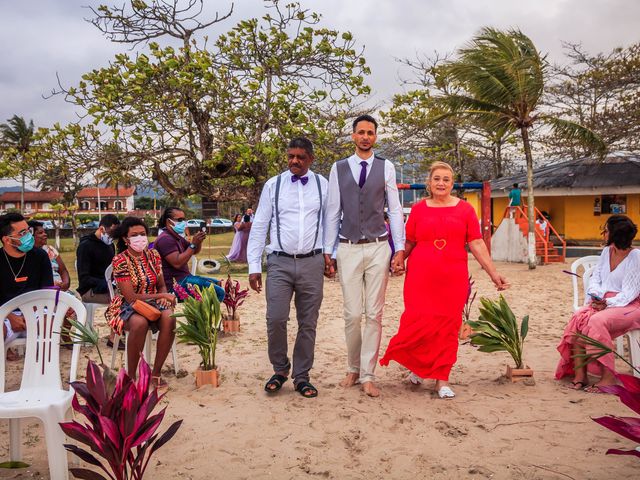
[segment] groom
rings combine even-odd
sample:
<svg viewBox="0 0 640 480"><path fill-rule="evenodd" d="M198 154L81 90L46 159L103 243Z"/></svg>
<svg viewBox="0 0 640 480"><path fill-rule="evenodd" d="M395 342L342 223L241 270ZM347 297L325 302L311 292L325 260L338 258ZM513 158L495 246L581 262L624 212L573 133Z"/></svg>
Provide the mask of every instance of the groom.
<svg viewBox="0 0 640 480"><path fill-rule="evenodd" d="M331 257L337 245L337 265L344 298L345 332L348 356L348 372L341 385L347 387L360 383L364 392L371 397L379 397L379 391L374 382L382 329L381 324L391 254L384 216L384 209L387 204L391 235L396 251L391 261L393 273L400 274L404 271L404 235L403 214L397 187L395 168L391 162L374 154L373 147L377 138L377 121L369 115L361 115L353 123L352 139L355 144L355 154L337 162L331 167L325 222L325 275L331 277L335 276L336 262ZM361 332L361 319L363 312L365 316L365 330Z"/></svg>

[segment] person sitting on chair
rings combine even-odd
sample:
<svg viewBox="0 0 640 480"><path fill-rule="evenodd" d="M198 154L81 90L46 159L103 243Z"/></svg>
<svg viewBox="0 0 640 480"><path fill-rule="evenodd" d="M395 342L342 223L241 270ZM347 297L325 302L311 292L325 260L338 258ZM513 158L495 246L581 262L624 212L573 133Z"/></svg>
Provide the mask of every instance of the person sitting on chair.
<svg viewBox="0 0 640 480"><path fill-rule="evenodd" d="M590 387L584 357L575 357L581 354L590 353L590 348L585 346L584 341L574 334L580 333L613 348L613 339L633 330L640 329L640 250L632 248L632 242L637 233L637 227L626 215L613 215L608 218L603 231L605 246L593 271L587 291L586 305L575 312L565 329L562 339L557 348L561 356L555 375L557 380L573 374L573 380L570 388L595 393L600 391L598 387L615 384L614 355L610 353L596 359L588 365L589 373L601 374L601 379Z"/></svg>
<svg viewBox="0 0 640 480"><path fill-rule="evenodd" d="M184 211L176 207L166 207L159 220L158 227L164 229L155 242L154 247L160 255L162 262L162 269L167 286L172 292L174 281L185 288L189 284L205 288L214 283L218 299L222 302L225 293L218 280L201 276L191 275L189 268L189 263L194 255L200 252L206 235L205 231L199 231L191 237L191 242L184 237L187 224Z"/></svg>
<svg viewBox="0 0 640 480"><path fill-rule="evenodd" d="M0 238L2 245L2 254L0 254L0 305L24 293L53 286L53 274L48 256L41 248L34 249L35 239L24 217L18 213L9 213L0 216ZM25 319L18 309L10 314L3 321L3 335L7 343L16 337L23 336L26 328ZM7 352L9 360L14 359L13 353Z"/></svg>
<svg viewBox="0 0 640 480"><path fill-rule="evenodd" d="M120 336L124 330L128 332L127 347L128 374L132 379L136 378L137 370L140 354L143 349L149 328L154 333L159 331L156 354L152 370L152 379L155 386L167 385L161 378L161 370L174 341L176 320L171 316L177 299L173 294L168 293L162 272L161 260L157 251L148 249L148 228L142 220L136 217L126 217L113 234L113 238L118 242L118 253L112 260L114 278L117 286L117 292L110 304L105 315L110 326ZM134 305L137 300L144 301L162 312L160 317L154 321L142 315Z"/></svg>

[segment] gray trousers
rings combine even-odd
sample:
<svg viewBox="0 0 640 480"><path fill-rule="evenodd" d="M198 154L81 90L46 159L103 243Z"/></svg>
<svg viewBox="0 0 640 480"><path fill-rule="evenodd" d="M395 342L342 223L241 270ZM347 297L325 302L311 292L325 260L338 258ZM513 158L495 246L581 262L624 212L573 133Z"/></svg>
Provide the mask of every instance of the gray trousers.
<svg viewBox="0 0 640 480"><path fill-rule="evenodd" d="M317 322L323 295L323 286L324 256L320 254L308 258L296 259L270 254L267 258L267 275L266 282L268 351L269 358L275 373L287 376L292 366L288 356L287 325L289 318L291 300L294 293L298 328L293 354L293 369L292 376L295 384L309 380L309 371L313 365Z"/></svg>

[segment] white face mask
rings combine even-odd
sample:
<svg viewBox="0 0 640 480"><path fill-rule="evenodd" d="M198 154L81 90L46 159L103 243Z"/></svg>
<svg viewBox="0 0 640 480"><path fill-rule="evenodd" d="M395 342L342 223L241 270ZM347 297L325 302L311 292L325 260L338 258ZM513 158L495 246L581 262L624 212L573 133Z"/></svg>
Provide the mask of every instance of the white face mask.
<svg viewBox="0 0 640 480"><path fill-rule="evenodd" d="M100 238L103 243L107 245L112 245L113 241L112 237L108 234L106 233L102 233Z"/></svg>

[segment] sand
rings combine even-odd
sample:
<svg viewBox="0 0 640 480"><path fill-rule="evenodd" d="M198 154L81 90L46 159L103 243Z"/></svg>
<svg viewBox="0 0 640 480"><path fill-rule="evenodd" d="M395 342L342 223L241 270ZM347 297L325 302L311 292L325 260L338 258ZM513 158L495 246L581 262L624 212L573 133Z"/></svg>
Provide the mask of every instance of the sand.
<svg viewBox="0 0 640 480"><path fill-rule="evenodd" d="M446 401L436 398L431 381L415 388L406 381L406 371L397 364L378 369L381 398L367 398L358 387L343 389L338 384L344 375L346 358L343 331L341 290L339 283L327 280L318 329L315 366L311 373L320 395L314 399L301 398L288 381L278 395L268 397L262 387L271 373L266 350L264 294L252 293L242 308L242 333L221 339L217 356L222 376L221 387L196 390L192 374L181 378L167 374L171 389L166 398L168 408L164 426L179 418L185 421L175 438L153 457L147 479L288 479L311 478L344 479L434 479L467 478L523 479L620 479L637 477L638 458L604 455L608 448L633 448L631 443L589 419L606 414L629 416L634 414L612 396L570 391L552 378L557 360L555 348L572 309L571 282L560 264L544 266L530 272L523 264L498 264L513 286L505 295L518 318L530 314L530 330L525 349L526 362L535 370L535 385L512 384L500 378L510 360L506 353L485 354L463 343L450 379L458 398ZM23 428L24 458L33 465L27 470L0 470L3 478L48 478L43 432L36 421L28 421ZM402 309L402 278L392 278L388 287L381 351L395 332ZM480 296L497 297L495 290L473 259L469 263ZM178 345L181 367L191 373L199 362L194 347ZM8 425L0 422L0 458L8 459ZM9 386L19 382L16 364L9 365ZM291 350L296 329L292 322L289 336Z"/></svg>

